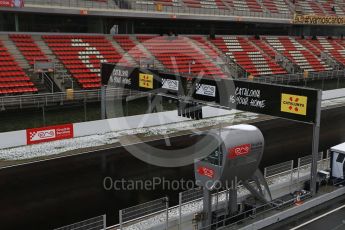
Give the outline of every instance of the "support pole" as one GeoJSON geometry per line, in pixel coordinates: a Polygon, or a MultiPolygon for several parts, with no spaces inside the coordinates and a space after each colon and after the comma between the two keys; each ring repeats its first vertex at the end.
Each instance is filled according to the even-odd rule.
{"type": "Polygon", "coordinates": [[[46,122],[45,111],[45,107],[43,104],[42,109],[42,116],[43,122],[43,126],[46,126],[46,122]]]}
{"type": "Polygon", "coordinates": [[[104,119],[106,119],[106,107],[105,103],[106,99],[106,87],[107,86],[103,85],[101,87],[101,117],[102,121],[104,119]]]}
{"type": "Polygon", "coordinates": [[[14,16],[15,22],[15,31],[18,32],[19,32],[19,20],[17,12],[14,16]]]}
{"type": "Polygon", "coordinates": [[[316,195],[317,172],[317,164],[319,152],[318,153],[319,139],[320,130],[321,110],[321,104],[322,92],[320,89],[318,92],[317,102],[316,119],[315,125],[314,123],[313,126],[313,132],[312,151],[312,155],[311,172],[311,176],[310,187],[311,195],[314,196],[316,195]]]}
{"type": "Polygon", "coordinates": [[[209,229],[211,229],[212,217],[212,198],[211,193],[208,189],[204,187],[203,190],[203,212],[205,216],[204,217],[202,224],[202,226],[204,230],[209,229]]]}
{"type": "Polygon", "coordinates": [[[169,199],[170,198],[166,197],[166,230],[168,230],[169,226],[169,199]]]}
{"type": "Polygon", "coordinates": [[[180,192],[179,195],[179,225],[178,229],[181,230],[182,228],[181,229],[182,217],[182,192],[180,192]]]}
{"type": "Polygon", "coordinates": [[[235,184],[234,187],[229,189],[229,210],[231,215],[236,214],[238,210],[237,203],[237,189],[235,184]]]}
{"type": "Polygon", "coordinates": [[[124,229],[123,228],[122,212],[122,210],[119,210],[119,224],[120,230],[124,229]]]}
{"type": "Polygon", "coordinates": [[[84,120],[86,123],[87,119],[87,107],[86,96],[84,93],[84,120]]]}
{"type": "Polygon", "coordinates": [[[106,230],[106,216],[104,213],[103,218],[103,230],[106,230]]]}

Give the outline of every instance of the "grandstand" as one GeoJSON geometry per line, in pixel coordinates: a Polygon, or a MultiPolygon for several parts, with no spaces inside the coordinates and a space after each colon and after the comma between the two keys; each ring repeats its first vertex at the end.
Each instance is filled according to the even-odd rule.
{"type": "Polygon", "coordinates": [[[324,29],[321,34],[310,25],[294,26],[291,21],[295,14],[338,16],[344,15],[345,2],[336,0],[328,1],[270,0],[100,0],[26,0],[23,8],[15,14],[16,8],[0,7],[4,20],[0,24],[0,30],[7,30],[12,32],[3,32],[0,37],[2,53],[1,95],[10,95],[45,92],[44,87],[34,71],[36,62],[52,62],[57,68],[45,76],[62,91],[71,86],[64,83],[69,78],[75,88],[88,90],[100,88],[100,63],[110,62],[128,66],[141,66],[146,65],[167,72],[195,76],[201,75],[208,78],[251,77],[258,79],[262,77],[283,77],[288,74],[296,74],[306,72],[326,72],[345,68],[345,45],[341,36],[344,30],[341,26],[330,27],[328,35],[324,29]],[[119,27],[118,34],[108,34],[114,24],[119,27]],[[86,34],[72,33],[68,31],[80,31],[86,34]],[[141,17],[140,23],[136,18],[141,17]],[[60,18],[64,23],[59,23],[60,18]],[[34,33],[29,30],[38,31],[34,33]]]}
{"type": "MultiPolygon", "coordinates": [[[[229,59],[243,68],[247,76],[259,77],[263,76],[288,74],[289,70],[274,60],[279,53],[292,63],[299,67],[299,72],[307,71],[312,72],[332,71],[332,67],[321,59],[322,53],[327,54],[340,64],[344,65],[345,48],[342,39],[322,37],[303,39],[299,37],[283,36],[264,36],[257,38],[250,36],[216,36],[215,40],[203,35],[192,36],[124,35],[111,36],[107,35],[51,35],[9,34],[8,40],[3,38],[3,42],[11,40],[29,65],[24,70],[32,76],[34,75],[32,67],[35,61],[48,61],[48,56],[56,58],[56,62],[62,64],[67,71],[79,84],[82,89],[94,89],[100,87],[100,65],[107,62],[130,66],[139,66],[143,61],[152,60],[156,68],[168,72],[195,75],[201,74],[205,77],[217,78],[234,77],[219,65],[219,59],[226,64],[229,59]]],[[[2,43],[2,57],[5,73],[2,73],[4,82],[2,95],[31,92],[37,92],[37,90],[24,71],[17,64],[21,62],[10,54],[2,43]],[[8,83],[19,80],[18,84],[8,83]]]]}
{"type": "Polygon", "coordinates": [[[94,8],[99,9],[149,11],[170,12],[179,13],[200,14],[243,15],[276,17],[288,17],[295,13],[326,15],[344,15],[345,9],[345,3],[342,1],[333,0],[329,1],[321,0],[248,0],[241,1],[237,0],[72,0],[74,1],[67,0],[50,0],[46,1],[42,0],[26,0],[25,2],[26,6],[35,7],[40,7],[44,6],[49,7],[62,7],[66,6],[75,8],[80,7],[90,9],[94,8]]]}

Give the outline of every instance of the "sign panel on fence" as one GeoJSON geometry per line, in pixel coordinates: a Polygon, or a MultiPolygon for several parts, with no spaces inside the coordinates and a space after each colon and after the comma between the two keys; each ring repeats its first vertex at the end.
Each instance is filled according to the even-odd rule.
{"type": "Polygon", "coordinates": [[[24,7],[24,0],[0,0],[0,7],[24,7]]]}
{"type": "Polygon", "coordinates": [[[318,96],[318,90],[302,88],[290,86],[286,86],[271,84],[267,84],[245,81],[223,79],[219,87],[221,97],[220,98],[220,104],[227,107],[240,110],[290,119],[303,122],[314,123],[316,120],[316,115],[318,96]]]}
{"type": "Polygon", "coordinates": [[[296,24],[306,24],[325,25],[344,25],[345,23],[345,17],[343,16],[333,16],[313,15],[301,15],[295,14],[293,19],[293,23],[296,24]]]}
{"type": "Polygon", "coordinates": [[[73,124],[67,124],[63,125],[51,126],[46,127],[29,129],[26,130],[27,144],[35,144],[39,143],[65,139],[73,138],[74,135],[73,124]]]}

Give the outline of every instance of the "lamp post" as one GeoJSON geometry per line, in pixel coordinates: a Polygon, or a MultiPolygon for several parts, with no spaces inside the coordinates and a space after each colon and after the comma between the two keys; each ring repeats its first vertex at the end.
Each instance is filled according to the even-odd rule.
{"type": "Polygon", "coordinates": [[[188,73],[191,74],[191,66],[195,64],[195,60],[191,60],[193,61],[189,61],[189,69],[188,73]]]}

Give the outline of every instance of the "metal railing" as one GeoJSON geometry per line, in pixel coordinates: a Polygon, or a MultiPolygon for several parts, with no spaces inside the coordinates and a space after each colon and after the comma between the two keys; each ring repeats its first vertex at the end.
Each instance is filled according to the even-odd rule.
{"type": "MultiPolygon", "coordinates": [[[[68,92],[61,92],[40,94],[20,95],[16,96],[12,96],[0,97],[0,110],[6,110],[6,108],[17,107],[21,108],[34,107],[39,107],[59,104],[61,105],[67,102],[76,102],[80,101],[87,102],[101,101],[101,92],[99,88],[94,90],[84,90],[74,91],[71,96],[68,92]]],[[[130,90],[126,90],[119,88],[108,88],[107,91],[112,93],[108,95],[134,95],[138,93],[130,90]]]]}
{"type": "Polygon", "coordinates": [[[141,219],[153,214],[157,215],[158,214],[164,214],[165,216],[166,226],[168,226],[168,221],[169,199],[168,197],[165,197],[155,200],[149,202],[124,209],[120,210],[119,213],[119,224],[120,230],[121,230],[127,226],[130,226],[138,222],[140,222],[141,219]]]}
{"type": "Polygon", "coordinates": [[[252,79],[253,81],[271,83],[276,83],[289,84],[290,82],[311,81],[319,80],[340,79],[345,78],[345,71],[344,69],[342,70],[338,70],[319,72],[309,72],[307,76],[304,75],[304,73],[289,74],[279,75],[264,76],[256,77],[252,79]]]}
{"type": "Polygon", "coordinates": [[[69,225],[54,229],[55,230],[105,230],[106,228],[106,215],[101,215],[103,216],[99,216],[82,221],[69,225]]]}

